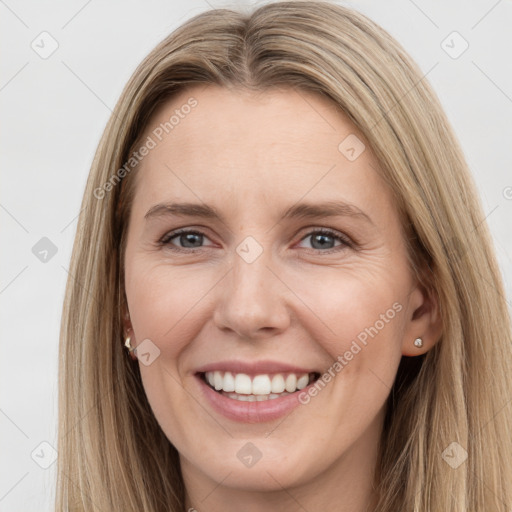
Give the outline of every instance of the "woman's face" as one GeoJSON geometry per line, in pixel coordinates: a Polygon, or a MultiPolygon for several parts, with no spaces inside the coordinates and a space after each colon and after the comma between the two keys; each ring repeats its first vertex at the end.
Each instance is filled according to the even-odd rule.
{"type": "Polygon", "coordinates": [[[133,345],[139,345],[138,358],[145,391],[158,423],[179,452],[185,480],[242,489],[268,490],[305,485],[329,474],[368,472],[374,463],[388,395],[402,355],[418,355],[430,347],[426,299],[409,271],[399,220],[390,192],[377,172],[379,165],[363,136],[332,103],[313,94],[283,90],[257,94],[210,86],[186,90],[162,107],[153,118],[142,142],[146,145],[137,176],[126,249],[126,286],[133,345]],[[413,340],[422,335],[424,349],[414,348],[413,340]]]}

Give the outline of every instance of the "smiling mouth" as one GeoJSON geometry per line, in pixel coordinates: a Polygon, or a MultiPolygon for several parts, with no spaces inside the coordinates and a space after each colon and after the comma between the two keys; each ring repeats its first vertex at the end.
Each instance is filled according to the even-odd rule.
{"type": "Polygon", "coordinates": [[[285,373],[267,374],[260,374],[253,376],[243,373],[239,373],[216,371],[207,371],[199,374],[200,378],[212,389],[218,393],[231,399],[250,402],[271,400],[283,397],[298,392],[314,382],[321,376],[316,372],[299,374],[290,372],[285,373]]]}

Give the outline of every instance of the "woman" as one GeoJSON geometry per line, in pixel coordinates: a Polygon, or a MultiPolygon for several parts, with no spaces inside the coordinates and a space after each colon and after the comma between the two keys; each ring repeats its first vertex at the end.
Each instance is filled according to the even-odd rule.
{"type": "Polygon", "coordinates": [[[225,10],[210,11],[187,22],[152,51],[130,79],[101,140],[88,181],[72,261],[62,323],[60,419],[58,510],[191,510],[482,511],[509,511],[512,506],[510,327],[501,280],[484,217],[467,166],[435,96],[421,74],[396,41],[364,16],[342,7],[318,2],[284,2],[263,6],[249,16],[225,10]]]}

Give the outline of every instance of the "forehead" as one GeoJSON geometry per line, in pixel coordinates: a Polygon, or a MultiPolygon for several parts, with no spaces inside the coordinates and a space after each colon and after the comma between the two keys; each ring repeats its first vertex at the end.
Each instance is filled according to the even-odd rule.
{"type": "Polygon", "coordinates": [[[232,90],[216,86],[189,88],[163,105],[152,118],[142,140],[152,139],[154,146],[142,160],[137,173],[137,193],[146,203],[172,199],[199,200],[233,205],[266,204],[297,201],[306,195],[308,200],[340,198],[352,202],[372,203],[376,209],[391,199],[378,172],[378,163],[364,137],[334,103],[316,94],[290,89],[275,89],[256,93],[242,90],[232,90]]]}

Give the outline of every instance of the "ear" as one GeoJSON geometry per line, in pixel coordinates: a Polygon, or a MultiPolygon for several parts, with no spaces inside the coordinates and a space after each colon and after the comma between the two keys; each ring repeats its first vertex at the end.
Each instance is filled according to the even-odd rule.
{"type": "Polygon", "coordinates": [[[406,319],[406,323],[402,345],[402,355],[407,356],[415,356],[423,354],[429,351],[439,340],[442,334],[443,325],[437,296],[432,288],[428,290],[418,282],[409,297],[409,306],[406,313],[410,316],[406,319]],[[421,338],[423,342],[423,346],[419,348],[414,345],[415,338],[421,338]]]}
{"type": "MultiPolygon", "coordinates": [[[[125,339],[129,337],[131,338],[130,342],[130,346],[133,347],[136,345],[134,337],[134,333],[128,309],[125,302],[121,309],[122,313],[123,335],[125,339]]],[[[138,359],[135,352],[132,348],[129,352],[130,358],[134,361],[138,359]]]]}
{"type": "Polygon", "coordinates": [[[133,339],[133,328],[131,322],[130,316],[126,303],[122,306],[122,315],[123,335],[126,337],[130,335],[133,339]]]}

